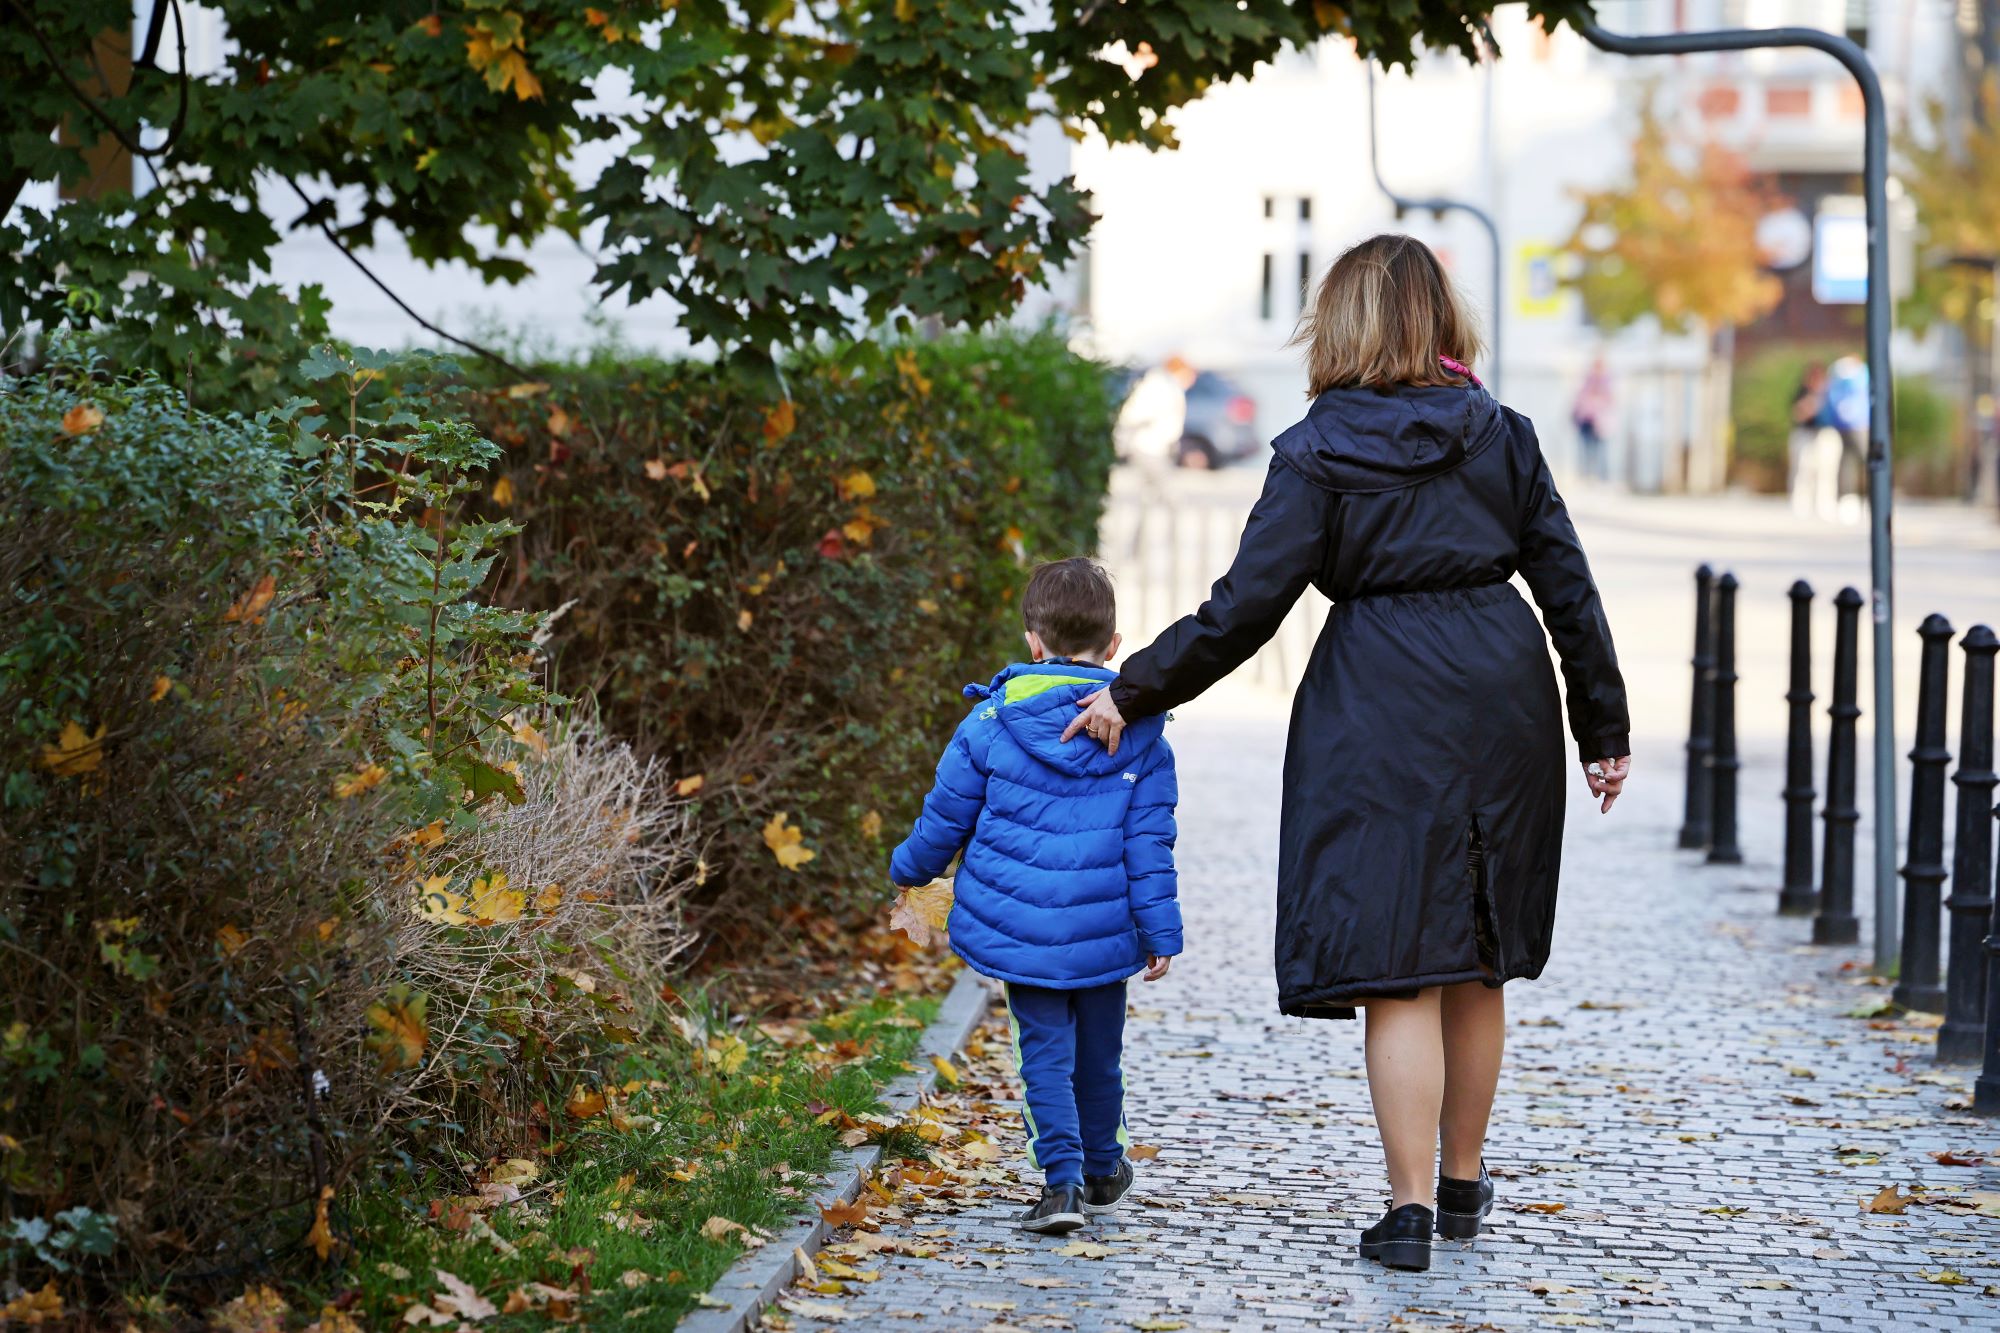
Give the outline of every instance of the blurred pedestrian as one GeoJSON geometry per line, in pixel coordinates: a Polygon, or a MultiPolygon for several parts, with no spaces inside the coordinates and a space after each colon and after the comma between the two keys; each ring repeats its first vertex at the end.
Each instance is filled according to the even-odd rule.
{"type": "Polygon", "coordinates": [[[1574,401],[1571,417],[1579,439],[1583,475],[1595,480],[1608,479],[1604,444],[1614,400],[1612,382],[1604,357],[1599,353],[1593,360],[1574,401]]]}
{"type": "Polygon", "coordinates": [[[1196,378],[1192,365],[1176,354],[1139,376],[1121,408],[1114,429],[1115,446],[1121,459],[1136,468],[1154,490],[1162,484],[1165,473],[1175,465],[1187,419],[1187,392],[1196,378]]]}
{"type": "Polygon", "coordinates": [[[1826,424],[1838,433],[1840,445],[1837,513],[1841,522],[1858,522],[1866,483],[1866,456],[1870,409],[1870,389],[1867,365],[1858,356],[1846,355],[1836,359],[1829,368],[1825,412],[1826,424]]]}
{"type": "Polygon", "coordinates": [[[1824,363],[1816,361],[1806,364],[1791,399],[1788,459],[1788,490],[1793,511],[1801,516],[1814,515],[1829,521],[1836,516],[1841,445],[1839,434],[1831,427],[1827,414],[1828,370],[1824,363]]]}

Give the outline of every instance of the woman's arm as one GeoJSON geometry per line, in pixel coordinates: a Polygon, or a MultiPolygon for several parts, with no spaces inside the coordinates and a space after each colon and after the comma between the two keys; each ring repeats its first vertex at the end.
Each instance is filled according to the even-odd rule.
{"type": "Polygon", "coordinates": [[[1273,457],[1262,494],[1249,517],[1234,561],[1198,611],[1177,621],[1127,661],[1109,688],[1110,699],[1126,721],[1157,714],[1195,697],[1253,655],[1277,631],[1292,606],[1324,564],[1331,494],[1305,480],[1280,458],[1273,457]]]}
{"type": "Polygon", "coordinates": [[[1520,463],[1527,482],[1519,534],[1520,566],[1561,661],[1570,726],[1583,763],[1629,756],[1630,723],[1626,693],[1605,613],[1584,552],[1531,428],[1524,418],[1513,417],[1517,447],[1524,447],[1520,463]]]}

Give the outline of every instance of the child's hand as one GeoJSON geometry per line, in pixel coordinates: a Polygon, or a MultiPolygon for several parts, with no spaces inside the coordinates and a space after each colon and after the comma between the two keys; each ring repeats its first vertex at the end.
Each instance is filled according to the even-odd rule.
{"type": "Polygon", "coordinates": [[[1146,968],[1142,975],[1142,979],[1147,982],[1155,982],[1166,976],[1170,968],[1172,961],[1172,956],[1149,955],[1146,968]]]}

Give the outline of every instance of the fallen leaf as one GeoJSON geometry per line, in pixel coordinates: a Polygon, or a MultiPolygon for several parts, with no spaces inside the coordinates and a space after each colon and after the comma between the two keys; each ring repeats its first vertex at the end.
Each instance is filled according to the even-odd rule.
{"type": "Polygon", "coordinates": [[[1520,1205],[1523,1209],[1539,1213],[1552,1214],[1562,1212],[1567,1205],[1559,1202],[1538,1202],[1520,1205]]]}
{"type": "Polygon", "coordinates": [[[1578,1291],[1578,1288],[1563,1283],[1550,1280],[1536,1280],[1528,1284],[1528,1289],[1531,1293],[1539,1295],[1549,1295],[1572,1294],[1578,1291]]]}
{"type": "Polygon", "coordinates": [[[1749,1211],[1748,1206],[1724,1205],[1719,1205],[1704,1208],[1699,1211],[1705,1214],[1732,1217],[1741,1215],[1749,1211]]]}
{"type": "Polygon", "coordinates": [[[668,475],[668,465],[664,459],[657,459],[647,460],[643,465],[646,476],[650,479],[656,481],[665,480],[668,475]]]}
{"type": "Polygon", "coordinates": [[[1930,1282],[1942,1285],[1962,1285],[1967,1283],[1969,1279],[1956,1270],[1944,1269],[1935,1272],[1919,1269],[1918,1276],[1930,1282]]]}
{"type": "Polygon", "coordinates": [[[474,879],[467,912],[479,925],[520,921],[526,905],[525,891],[508,889],[508,877],[499,871],[488,876],[474,879]]]}
{"type": "Polygon", "coordinates": [[[723,1241],[738,1233],[747,1233],[747,1228],[742,1224],[720,1215],[711,1215],[701,1227],[701,1234],[706,1238],[713,1241],[723,1241]]]}
{"type": "Polygon", "coordinates": [[[820,1211],[823,1219],[828,1225],[836,1227],[868,1224],[868,1205],[865,1200],[858,1198],[850,1202],[840,1202],[822,1206],[820,1211]]]}
{"type": "Polygon", "coordinates": [[[877,493],[877,487],[871,475],[864,470],[857,470],[848,474],[838,482],[838,489],[842,499],[851,502],[873,498],[877,493]]]}
{"type": "Polygon", "coordinates": [[[367,1045],[377,1052],[385,1072],[414,1068],[421,1064],[428,1041],[427,996],[399,986],[392,988],[384,1000],[368,1008],[365,1017],[373,1031],[367,1036],[367,1045]]]}
{"type": "Polygon", "coordinates": [[[701,790],[705,783],[705,775],[697,774],[679,780],[675,785],[676,794],[682,797],[688,797],[692,796],[701,790]]]}
{"type": "Polygon", "coordinates": [[[762,429],[763,436],[768,443],[775,443],[792,433],[796,424],[796,410],[794,404],[788,399],[766,411],[762,429]]]}
{"type": "Polygon", "coordinates": [[[321,1188],[316,1202],[314,1220],[306,1236],[307,1243],[322,1263],[327,1262],[335,1246],[335,1239],[330,1229],[329,1212],[330,1203],[334,1195],[334,1188],[329,1185],[321,1188]]]}
{"type": "Polygon", "coordinates": [[[1949,1150],[1932,1152],[1930,1156],[1940,1165],[1958,1167],[1977,1167],[1985,1164],[1985,1160],[1981,1155],[1960,1153],[1949,1150]]]}
{"type": "Polygon", "coordinates": [[[961,1076],[957,1068],[949,1059],[942,1055],[933,1055],[932,1063],[939,1076],[948,1087],[957,1087],[961,1081],[961,1076]]]}
{"type": "Polygon", "coordinates": [[[371,763],[352,773],[340,775],[333,780],[333,792],[337,799],[346,800],[379,786],[388,778],[388,771],[381,765],[371,763]]]}
{"type": "Polygon", "coordinates": [[[619,1275],[618,1282],[628,1289],[634,1289],[647,1284],[653,1280],[653,1276],[643,1270],[629,1269],[619,1275]]]}
{"type": "Polygon", "coordinates": [[[1059,1248],[1056,1253],[1065,1257],[1099,1259],[1105,1258],[1114,1252],[1110,1246],[1083,1240],[1075,1240],[1059,1248]]]}
{"type": "Polygon", "coordinates": [[[1887,1214],[1898,1215],[1904,1213],[1914,1196],[1904,1195],[1898,1186],[1892,1185],[1884,1188],[1862,1205],[1862,1211],[1872,1214],[1887,1214]]]}
{"type": "Polygon", "coordinates": [[[1183,1330],[1188,1327],[1185,1321],[1176,1319],[1157,1318],[1133,1321],[1129,1326],[1144,1333],[1172,1333],[1176,1330],[1183,1330]]]}
{"type": "Polygon", "coordinates": [[[1772,1290],[1789,1290],[1794,1289],[1792,1284],[1784,1279],[1772,1278],[1747,1279],[1743,1284],[1745,1287],[1772,1290]]]}
{"type": "MultiPolygon", "coordinates": [[[[574,1119],[583,1120],[591,1118],[603,1112],[606,1105],[606,1098],[602,1092],[579,1085],[566,1100],[564,1110],[574,1119]]],[[[710,1218],[711,1222],[718,1219],[710,1218]]]]}
{"type": "Polygon", "coordinates": [[[156,703],[163,699],[172,689],[173,681],[168,675],[157,675],[149,693],[149,702],[156,703]]]}
{"type": "Polygon", "coordinates": [[[50,1279],[40,1289],[28,1291],[0,1306],[0,1325],[19,1323],[30,1325],[60,1321],[63,1317],[63,1303],[54,1279],[50,1279]]]}
{"type": "Polygon", "coordinates": [[[504,1160],[492,1168],[489,1178],[493,1183],[520,1186],[534,1181],[539,1176],[539,1164],[532,1159],[515,1157],[504,1160]]]}
{"type": "Polygon", "coordinates": [[[1144,1161],[1153,1160],[1158,1157],[1160,1150],[1157,1146],[1142,1144],[1131,1144],[1127,1150],[1127,1156],[1135,1161],[1144,1161]]]}
{"type": "Polygon", "coordinates": [[[1063,1279],[1051,1277],[1030,1277],[1020,1279],[1021,1285],[1039,1289],[1050,1289],[1067,1287],[1072,1284],[1063,1279]]]}

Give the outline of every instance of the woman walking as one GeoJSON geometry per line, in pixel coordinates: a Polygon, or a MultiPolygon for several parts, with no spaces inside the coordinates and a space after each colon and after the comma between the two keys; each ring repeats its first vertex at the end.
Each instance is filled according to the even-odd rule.
{"type": "Polygon", "coordinates": [[[1523,574],[1562,661],[1570,726],[1590,789],[1608,812],[1629,772],[1628,709],[1608,626],[1583,552],[1528,421],[1494,401],[1471,373],[1479,336],[1436,256],[1417,239],[1389,233],[1353,246],[1331,268],[1302,324],[1312,401],[1304,419],[1274,441],[1274,460],[1232,566],[1203,605],[1130,659],[1110,687],[1087,698],[1065,737],[1084,729],[1115,753],[1123,727],[1193,698],[1250,657],[1276,630],[1309,583],[1335,603],[1295,698],[1283,776],[1276,952],[1281,1011],[1310,1018],[1352,1018],[1364,1008],[1366,1067],[1392,1194],[1385,1217],[1362,1233],[1361,1254],[1398,1268],[1428,1268],[1432,1233],[1472,1238],[1494,1200],[1481,1152],[1503,1052],[1503,982],[1542,973],[1553,927],[1567,779],[1559,702],[1542,627],[1508,580],[1523,574]]]}

